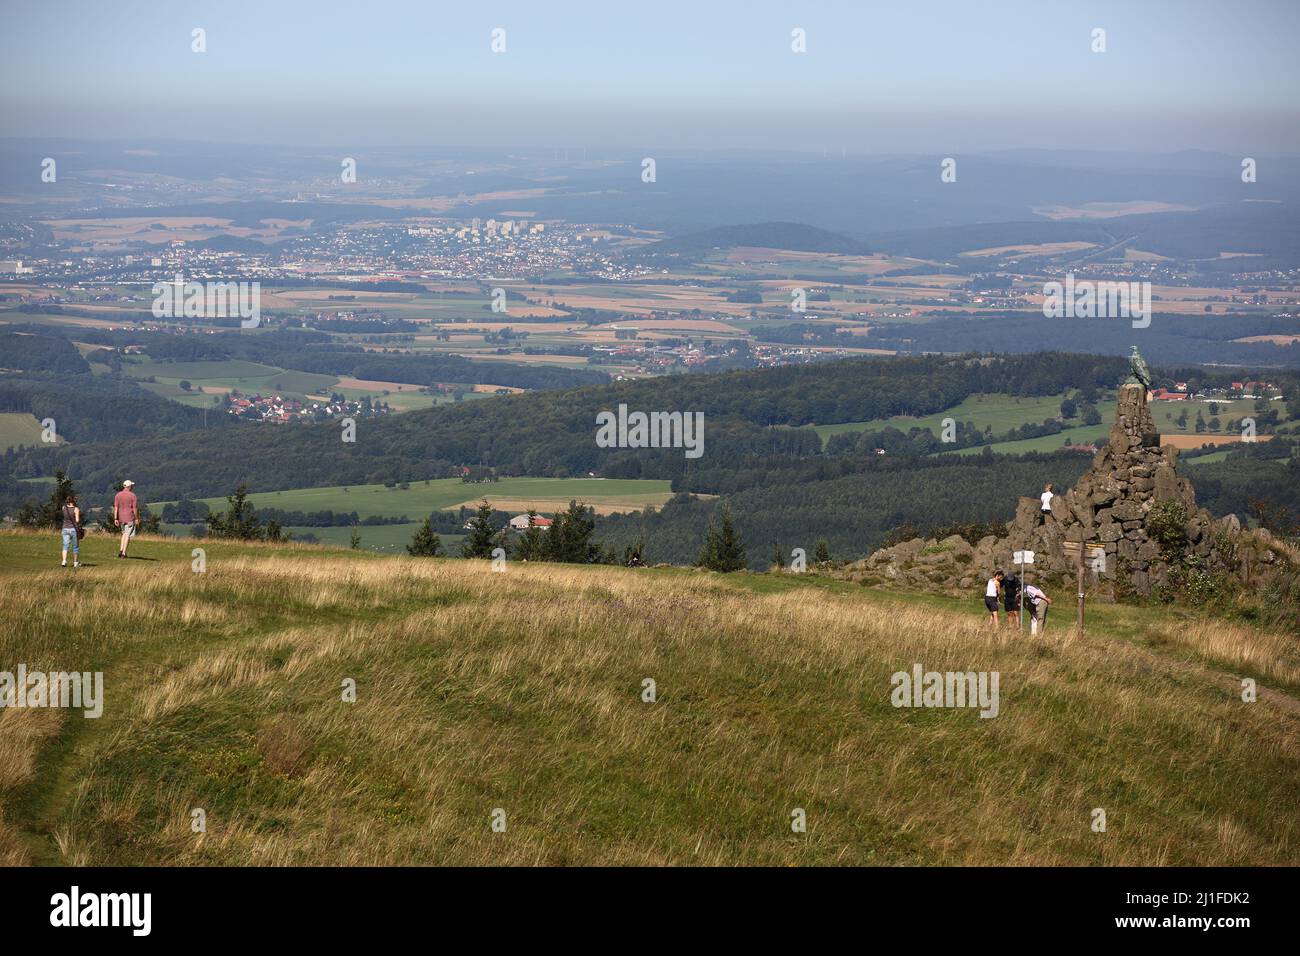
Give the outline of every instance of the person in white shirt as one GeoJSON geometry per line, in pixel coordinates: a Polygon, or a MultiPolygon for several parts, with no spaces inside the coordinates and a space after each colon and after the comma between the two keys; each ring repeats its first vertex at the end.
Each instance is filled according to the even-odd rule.
{"type": "Polygon", "coordinates": [[[1036,630],[1039,635],[1043,634],[1045,630],[1047,611],[1051,601],[1043,591],[1034,585],[1026,584],[1023,589],[1024,599],[1030,603],[1032,617],[1036,625],[1036,630]]]}
{"type": "Polygon", "coordinates": [[[1044,524],[1052,512],[1051,503],[1054,496],[1052,483],[1049,483],[1044,486],[1044,490],[1040,496],[1040,512],[1042,520],[1044,524]]]}
{"type": "Polygon", "coordinates": [[[986,581],[985,605],[990,614],[991,625],[996,629],[999,625],[998,610],[1001,585],[1004,575],[1002,571],[998,570],[986,581]]]}

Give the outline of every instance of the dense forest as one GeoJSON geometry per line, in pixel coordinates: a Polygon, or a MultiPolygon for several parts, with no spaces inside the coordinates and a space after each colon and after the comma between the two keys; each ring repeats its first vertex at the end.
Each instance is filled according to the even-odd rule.
{"type": "Polygon", "coordinates": [[[30,372],[45,372],[69,374],[89,372],[89,366],[72,343],[64,338],[45,335],[25,334],[6,331],[0,333],[0,369],[30,372]]]}
{"type": "MultiPolygon", "coordinates": [[[[0,412],[28,412],[40,420],[54,418],[58,437],[76,443],[100,443],[130,438],[151,438],[204,427],[204,411],[159,397],[130,381],[88,374],[43,374],[6,375],[0,378],[0,412]]],[[[232,423],[224,415],[211,415],[207,423],[209,428],[217,429],[232,423]]],[[[4,473],[15,473],[5,458],[4,473]]],[[[33,473],[50,473],[46,468],[33,473]]],[[[107,445],[95,446],[107,450],[107,445]]]]}
{"type": "MultiPolygon", "coordinates": [[[[968,457],[941,454],[930,431],[880,428],[837,436],[824,445],[811,425],[940,412],[977,393],[1056,396],[1073,389],[1089,394],[1114,385],[1128,370],[1123,359],[1041,352],[1030,355],[862,359],[709,375],[674,376],[496,398],[468,404],[444,406],[359,422],[355,442],[344,442],[337,423],[278,427],[227,420],[202,431],[197,411],[159,399],[122,382],[88,376],[85,394],[39,378],[6,376],[0,400],[34,409],[56,400],[70,427],[86,430],[73,446],[11,450],[0,457],[0,507],[11,513],[32,495],[32,486],[14,480],[66,468],[90,503],[105,500],[116,482],[129,474],[148,501],[226,495],[245,482],[252,491],[421,480],[456,475],[467,465],[486,475],[601,476],[669,479],[678,496],[661,510],[598,518],[594,537],[611,554],[643,544],[646,562],[690,563],[698,554],[707,525],[729,504],[751,568],[766,566],[776,549],[812,548],[824,538],[834,558],[860,558],[902,525],[923,531],[960,522],[1004,522],[1021,496],[1034,494],[1047,480],[1067,488],[1088,465],[1089,455],[1066,452],[1008,457],[984,453],[968,457]],[[692,460],[679,448],[603,448],[595,440],[597,414],[622,404],[631,410],[703,412],[704,455],[692,460]],[[176,418],[145,424],[163,409],[176,418]]],[[[1191,473],[1202,502],[1215,513],[1255,514],[1257,501],[1300,515],[1300,464],[1287,463],[1292,439],[1280,436],[1270,443],[1236,449],[1226,461],[1200,464],[1191,473]]],[[[267,513],[281,524],[351,524],[355,515],[267,513]]],[[[1193,376],[1208,385],[1246,372],[1189,369],[1162,373],[1193,376]]],[[[438,517],[434,530],[449,534],[460,525],[450,515],[438,517]]],[[[967,428],[957,446],[985,441],[987,433],[967,428]]],[[[1036,433],[1049,426],[1035,424],[1009,434],[1036,433]]],[[[1295,385],[1287,376],[1276,376],[1292,394],[1295,385]]]]}
{"type": "Polygon", "coordinates": [[[795,458],[820,455],[820,441],[807,424],[861,421],[901,414],[922,415],[940,411],[977,392],[1007,392],[1020,395],[1056,395],[1068,388],[1097,388],[1121,379],[1126,364],[1117,359],[1045,353],[1033,356],[853,360],[815,365],[638,380],[564,391],[533,393],[423,410],[361,423],[354,443],[342,442],[336,424],[273,429],[254,423],[238,423],[202,434],[163,434],[144,441],[54,449],[27,448],[4,454],[2,472],[20,477],[51,473],[56,465],[74,468],[88,488],[107,487],[127,470],[156,500],[224,494],[243,481],[255,490],[443,477],[456,465],[486,465],[503,474],[565,476],[594,472],[611,477],[686,478],[695,470],[749,455],[774,454],[795,458]],[[701,412],[706,422],[703,457],[692,461],[679,449],[600,448],[595,441],[596,414],[621,404],[632,410],[701,412]]]}

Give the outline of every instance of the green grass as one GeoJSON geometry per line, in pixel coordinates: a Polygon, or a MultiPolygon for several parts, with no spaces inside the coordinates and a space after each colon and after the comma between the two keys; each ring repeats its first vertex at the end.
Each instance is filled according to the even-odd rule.
{"type": "MultiPolygon", "coordinates": [[[[1088,444],[1105,438],[1109,431],[1109,422],[1114,420],[1115,403],[1111,401],[1098,404],[1104,423],[1094,426],[1078,426],[1066,429],[1057,434],[1031,439],[995,443],[988,446],[995,454],[1017,455],[1032,452],[1050,452],[1058,450],[1067,440],[1073,444],[1088,444]]],[[[1198,402],[1192,405],[1173,403],[1151,403],[1153,420],[1161,434],[1195,434],[1196,411],[1203,410],[1207,421],[1211,418],[1207,405],[1198,402]],[[1176,420],[1184,407],[1189,411],[1187,427],[1178,427],[1176,420]]],[[[1254,414],[1254,400],[1241,400],[1234,402],[1221,402],[1218,416],[1224,424],[1230,419],[1254,414]]],[[[960,450],[955,453],[965,455],[982,453],[984,445],[960,450]]],[[[1221,460],[1225,453],[1216,453],[1212,456],[1187,460],[1198,462],[1221,460]]],[[[1222,431],[1207,431],[1203,434],[1208,438],[1227,434],[1222,431]]],[[[1006,430],[994,426],[994,433],[1006,430]]]]}
{"type": "MultiPolygon", "coordinates": [[[[419,521],[399,524],[375,525],[359,525],[362,550],[383,554],[403,554],[419,526],[419,521]]],[[[335,548],[350,548],[352,526],[289,526],[283,529],[292,535],[295,541],[307,543],[309,535],[314,536],[320,545],[335,548]]],[[[196,546],[204,543],[203,539],[191,538],[192,525],[181,523],[163,523],[162,528],[165,533],[186,541],[193,541],[196,546]]],[[[460,534],[442,534],[441,538],[444,552],[450,555],[458,553],[460,543],[464,536],[460,534]]]]}
{"type": "MultiPolygon", "coordinates": [[[[819,425],[814,427],[824,443],[831,435],[893,427],[905,432],[912,428],[928,429],[937,436],[941,434],[943,420],[949,417],[961,423],[972,422],[980,431],[989,426],[995,436],[1029,423],[1037,424],[1057,416],[1063,396],[1046,396],[1020,397],[1001,394],[978,394],[970,397],[957,405],[933,415],[918,417],[896,416],[880,420],[819,425]]],[[[996,454],[1017,454],[1055,451],[1068,440],[1074,444],[1089,444],[1105,437],[1115,413],[1115,401],[1105,400],[1097,404],[1103,423],[1096,426],[1075,425],[1058,434],[1037,438],[995,443],[989,446],[996,454]]],[[[1191,405],[1168,403],[1153,403],[1151,407],[1154,421],[1162,434],[1193,434],[1197,410],[1203,410],[1207,422],[1211,417],[1208,404],[1198,403],[1191,405]],[[1189,412],[1187,427],[1179,428],[1175,421],[1184,408],[1189,412]]],[[[1222,422],[1255,414],[1253,399],[1219,403],[1218,416],[1222,422]]],[[[985,446],[959,450],[957,454],[979,454],[985,446]]],[[[1224,432],[1206,432],[1207,436],[1220,435],[1224,432]]]]}
{"type": "MultiPolygon", "coordinates": [[[[404,524],[360,526],[361,549],[384,554],[403,554],[419,526],[419,522],[409,522],[404,524]]],[[[314,534],[322,545],[339,548],[349,547],[352,528],[348,527],[289,527],[289,531],[297,537],[306,534],[314,534]]],[[[440,534],[443,553],[449,555],[457,555],[464,535],[440,534]]]]}
{"type": "Polygon", "coordinates": [[[1184,465],[1196,465],[1217,462],[1225,460],[1228,456],[1228,450],[1212,452],[1208,454],[1192,457],[1188,457],[1184,454],[1180,459],[1180,463],[1184,465]]]}
{"type": "MultiPolygon", "coordinates": [[[[491,483],[469,484],[457,479],[435,479],[411,482],[409,489],[388,488],[381,484],[296,489],[249,494],[254,507],[271,507],[286,510],[356,512],[359,518],[372,516],[422,518],[434,511],[447,509],[488,496],[493,501],[534,501],[549,508],[538,508],[543,511],[565,506],[571,498],[597,506],[615,506],[633,509],[648,503],[660,504],[671,496],[670,482],[665,480],[605,479],[563,479],[514,477],[491,483]]],[[[224,497],[202,499],[210,508],[224,510],[227,504],[224,497]]],[[[150,506],[159,509],[167,502],[155,502],[150,506]]]]}
{"type": "Polygon", "coordinates": [[[1082,639],[1059,627],[1042,640],[989,631],[977,601],[888,593],[810,575],[712,575],[693,571],[513,564],[497,575],[486,562],[392,558],[315,548],[204,542],[205,572],[192,570],[192,541],[137,539],[130,561],[112,558],[113,540],[87,537],[83,570],[58,569],[56,535],[0,534],[0,659],[45,669],[103,671],[106,709],[98,721],[50,708],[0,712],[0,864],[99,865],[596,865],[1294,865],[1299,862],[1300,704],[1285,688],[1300,662],[1274,635],[1206,620],[1173,608],[1096,606],[1082,639]],[[996,671],[1000,676],[1000,715],[987,721],[968,709],[907,709],[890,706],[891,674],[916,662],[935,670],[996,671]],[[1259,673],[1263,690],[1258,703],[1241,702],[1239,676],[1259,673]],[[190,809],[205,808],[209,832],[192,833],[190,809]],[[1092,807],[1106,808],[1107,832],[1090,831],[1092,807]],[[790,830],[794,807],[807,811],[807,833],[790,830]],[[506,811],[507,831],[491,832],[493,809],[506,811]],[[346,678],[356,681],[356,703],[340,699],[346,678]],[[641,700],[645,677],[656,681],[656,701],[641,700]]]}
{"type": "MultiPolygon", "coordinates": [[[[1000,394],[980,394],[971,396],[955,406],[934,414],[920,417],[898,416],[873,421],[830,424],[814,426],[824,443],[828,437],[835,434],[893,427],[905,432],[913,428],[929,429],[937,436],[941,434],[944,418],[951,418],[960,423],[972,422],[980,431],[989,426],[996,435],[1029,423],[1039,423],[1055,417],[1059,412],[1063,396],[1041,396],[1023,397],[1000,394]]],[[[1114,402],[1101,402],[1098,407],[1105,422],[1113,418],[1114,402]]]]}
{"type": "MultiPolygon", "coordinates": [[[[1212,417],[1209,403],[1199,402],[1153,402],[1150,407],[1156,426],[1163,433],[1174,433],[1193,434],[1198,410],[1202,413],[1207,423],[1212,417]],[[1188,413],[1187,425],[1180,429],[1175,422],[1184,410],[1188,413]]],[[[1215,403],[1218,409],[1217,415],[1224,424],[1230,419],[1256,416],[1254,400],[1235,400],[1215,403]]],[[[1278,408],[1285,418],[1285,408],[1283,403],[1271,403],[1270,407],[1278,408]]]]}
{"type": "Polygon", "coordinates": [[[441,404],[454,404],[454,399],[449,395],[432,395],[416,391],[407,390],[399,391],[391,390],[386,394],[381,390],[330,387],[327,391],[331,393],[337,392],[347,399],[356,400],[369,396],[372,400],[386,402],[397,412],[428,408],[441,404]]]}
{"type": "Polygon", "coordinates": [[[994,443],[986,446],[973,446],[957,450],[955,454],[963,455],[982,454],[986,447],[996,454],[1023,454],[1031,452],[1051,452],[1059,450],[1067,441],[1072,444],[1088,444],[1106,437],[1109,431],[1109,424],[1101,424],[1093,426],[1081,426],[1064,429],[1059,433],[1036,438],[994,443]]]}

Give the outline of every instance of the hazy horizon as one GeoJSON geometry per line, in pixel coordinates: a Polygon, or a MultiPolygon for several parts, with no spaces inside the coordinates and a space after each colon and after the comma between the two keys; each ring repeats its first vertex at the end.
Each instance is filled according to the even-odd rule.
{"type": "Polygon", "coordinates": [[[778,3],[665,4],[625,10],[578,2],[554,11],[508,2],[485,9],[443,9],[412,2],[266,6],[240,2],[186,6],[133,1],[106,7],[83,2],[11,3],[0,42],[4,138],[144,139],[406,147],[846,151],[855,153],[980,152],[1027,148],[1151,152],[1203,150],[1245,155],[1300,152],[1300,125],[1292,95],[1300,75],[1291,47],[1300,8],[1283,2],[1046,5],[1015,1],[992,9],[948,2],[899,9],[830,4],[802,8],[778,3]],[[807,53],[791,52],[791,30],[806,30],[807,53]],[[191,52],[191,29],[205,29],[207,52],[191,52]],[[1091,52],[1093,28],[1106,30],[1106,52],[1091,52]],[[490,50],[495,28],[505,29],[505,53],[490,50]]]}

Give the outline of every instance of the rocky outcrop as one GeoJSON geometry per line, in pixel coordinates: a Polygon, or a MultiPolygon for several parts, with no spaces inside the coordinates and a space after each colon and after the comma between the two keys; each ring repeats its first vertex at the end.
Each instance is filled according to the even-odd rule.
{"type": "Polygon", "coordinates": [[[1146,388],[1132,383],[1120,387],[1116,417],[1105,445],[1073,488],[1052,498],[1050,514],[1043,514],[1039,497],[1021,498],[1004,536],[988,536],[973,546],[956,535],[941,541],[916,539],[877,552],[846,569],[850,577],[870,583],[897,584],[908,588],[968,593],[997,569],[1012,570],[1013,551],[1034,551],[1034,580],[1063,582],[1076,574],[1080,541],[1105,554],[1104,566],[1087,572],[1115,596],[1127,591],[1145,597],[1154,587],[1167,585],[1176,565],[1249,580],[1278,571],[1293,572],[1292,557],[1284,546],[1265,531],[1246,531],[1233,514],[1218,520],[1197,504],[1193,485],[1177,473],[1178,448],[1161,445],[1148,405],[1146,388]]]}

